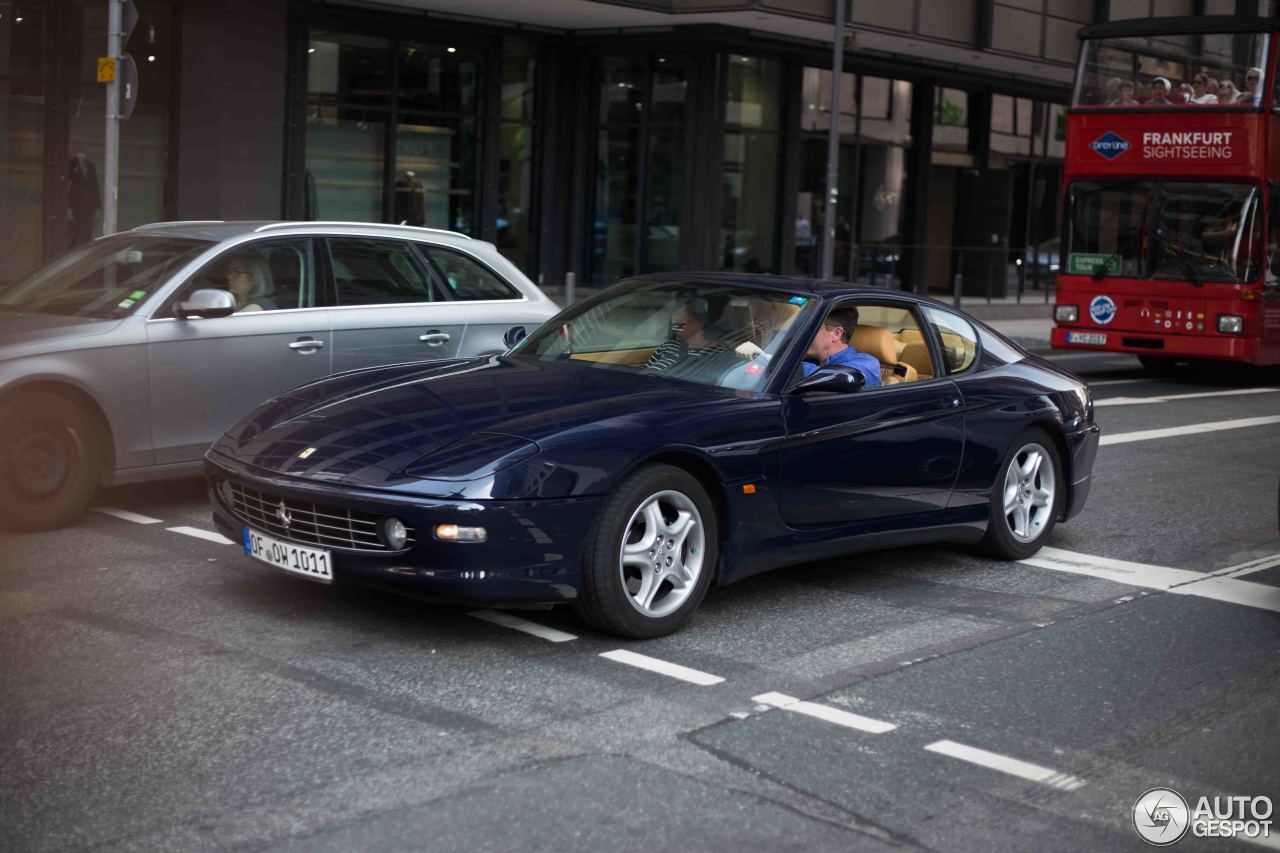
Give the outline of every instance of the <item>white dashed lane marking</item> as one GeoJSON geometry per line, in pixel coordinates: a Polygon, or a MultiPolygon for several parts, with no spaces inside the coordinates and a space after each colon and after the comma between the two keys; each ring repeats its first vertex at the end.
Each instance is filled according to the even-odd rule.
{"type": "Polygon", "coordinates": [[[1132,586],[1161,590],[1172,594],[1187,595],[1273,611],[1280,612],[1280,587],[1271,586],[1208,573],[1124,561],[1046,547],[1033,556],[1020,561],[1024,564],[1053,570],[1101,578],[1132,586]]]}
{"type": "Polygon", "coordinates": [[[578,636],[504,613],[490,610],[482,610],[469,613],[472,617],[518,631],[556,643],[576,640],[578,636]]]}
{"type": "Polygon", "coordinates": [[[925,746],[926,750],[961,760],[1020,778],[1043,784],[1066,791],[1075,791],[1086,784],[1082,779],[1045,767],[996,753],[948,740],[941,740],[925,746]]]}
{"type": "Polygon", "coordinates": [[[188,526],[177,526],[175,527],[165,528],[169,531],[216,543],[229,545],[235,543],[218,533],[188,526]]]}
{"type": "Polygon", "coordinates": [[[667,676],[675,679],[702,686],[709,686],[725,681],[722,677],[717,676],[626,650],[615,650],[599,654],[600,656],[614,661],[667,676]]]}
{"type": "Polygon", "coordinates": [[[126,510],[102,506],[97,507],[93,507],[92,511],[96,512],[134,523],[146,525],[162,523],[163,520],[136,513],[126,510]]]}
{"type": "Polygon", "coordinates": [[[1195,424],[1178,427],[1135,431],[1108,435],[1104,434],[1100,440],[1100,445],[1110,445],[1186,435],[1259,426],[1280,423],[1280,416],[1257,417],[1195,424]]]}
{"type": "Polygon", "coordinates": [[[894,730],[896,725],[816,703],[799,700],[781,693],[771,692],[752,697],[753,702],[808,716],[849,728],[874,734],[880,734],[894,730]]]}
{"type": "Polygon", "coordinates": [[[1118,397],[1101,399],[1094,402],[1095,408],[1110,406],[1152,404],[1160,404],[1195,399],[1265,394],[1275,393],[1280,389],[1274,388],[1247,388],[1221,391],[1205,392],[1196,392],[1172,395],[1135,397],[1118,397]]]}

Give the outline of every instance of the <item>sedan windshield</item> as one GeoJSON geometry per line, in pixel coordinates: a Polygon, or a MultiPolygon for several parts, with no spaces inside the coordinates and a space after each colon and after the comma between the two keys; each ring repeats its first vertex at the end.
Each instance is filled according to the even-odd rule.
{"type": "Polygon", "coordinates": [[[761,390],[771,375],[804,307],[813,302],[811,296],[753,289],[733,284],[639,280],[622,283],[579,305],[554,324],[544,325],[515,347],[509,354],[547,360],[573,359],[600,369],[618,370],[743,390],[761,390]]]}
{"type": "Polygon", "coordinates": [[[1262,263],[1261,198],[1258,188],[1244,184],[1171,182],[1078,182],[1069,188],[1068,251],[1065,267],[1068,274],[1185,280],[1197,284],[1206,281],[1242,283],[1256,279],[1262,263]]]}
{"type": "Polygon", "coordinates": [[[62,315],[106,319],[122,317],[130,313],[188,261],[214,244],[205,240],[149,236],[130,232],[95,241],[77,248],[45,265],[0,294],[0,311],[62,315]]]}

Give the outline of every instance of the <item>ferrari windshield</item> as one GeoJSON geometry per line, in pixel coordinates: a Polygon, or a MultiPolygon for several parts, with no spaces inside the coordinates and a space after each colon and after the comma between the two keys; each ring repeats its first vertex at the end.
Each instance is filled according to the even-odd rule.
{"type": "Polygon", "coordinates": [[[118,318],[128,314],[188,261],[214,244],[205,240],[150,236],[129,232],[85,244],[50,262],[0,294],[0,311],[63,315],[105,319],[118,318]]]}
{"type": "Polygon", "coordinates": [[[1200,33],[1138,37],[1086,39],[1083,46],[1072,106],[1118,109],[1140,109],[1182,107],[1189,109],[1259,108],[1265,88],[1268,35],[1261,33],[1200,33]]]}
{"type": "Polygon", "coordinates": [[[558,325],[545,325],[515,347],[510,354],[547,360],[572,359],[603,369],[626,371],[742,390],[761,390],[775,370],[779,356],[806,305],[814,301],[807,295],[754,289],[735,284],[696,282],[646,281],[642,279],[622,284],[576,306],[558,325]]]}

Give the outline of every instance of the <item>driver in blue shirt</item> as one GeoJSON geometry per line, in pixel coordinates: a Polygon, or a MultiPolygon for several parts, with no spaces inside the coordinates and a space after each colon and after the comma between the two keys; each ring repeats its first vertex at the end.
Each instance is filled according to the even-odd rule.
{"type": "MultiPolygon", "coordinates": [[[[864,387],[881,385],[880,362],[873,356],[859,352],[850,343],[851,336],[858,323],[858,312],[856,306],[833,310],[822,323],[806,351],[802,367],[803,376],[808,376],[823,366],[836,365],[856,368],[864,377],[864,387]]],[[[767,360],[771,357],[751,341],[738,346],[735,351],[742,357],[752,359],[759,357],[767,360]]]]}
{"type": "Polygon", "coordinates": [[[854,367],[864,376],[864,387],[880,385],[880,362],[873,356],[859,352],[850,343],[851,336],[858,322],[858,312],[856,306],[833,310],[822,323],[806,351],[802,366],[803,376],[809,376],[821,367],[835,365],[854,367]]]}

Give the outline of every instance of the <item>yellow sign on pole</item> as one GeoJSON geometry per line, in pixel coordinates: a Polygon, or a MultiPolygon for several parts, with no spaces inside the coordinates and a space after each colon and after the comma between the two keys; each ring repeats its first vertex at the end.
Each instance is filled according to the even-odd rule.
{"type": "Polygon", "coordinates": [[[116,58],[112,56],[106,56],[97,58],[97,82],[102,83],[110,83],[116,81],[116,58]]]}

